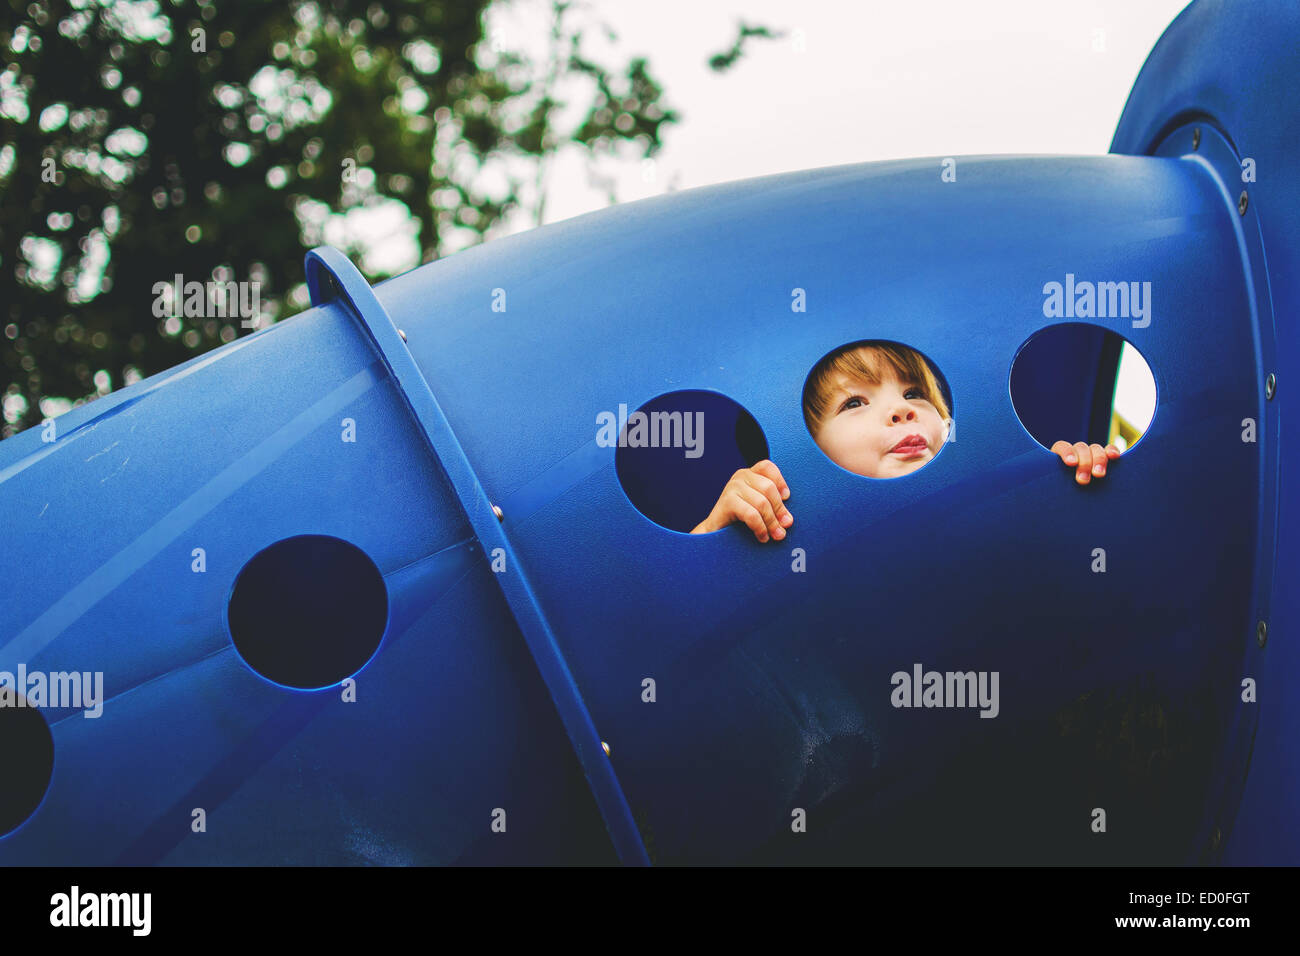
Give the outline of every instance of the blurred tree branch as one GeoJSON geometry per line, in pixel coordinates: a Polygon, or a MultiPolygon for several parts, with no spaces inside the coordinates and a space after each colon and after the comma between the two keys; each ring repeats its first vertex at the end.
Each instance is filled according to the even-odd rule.
{"type": "Polygon", "coordinates": [[[345,227],[353,213],[389,210],[402,214],[422,262],[481,240],[523,202],[511,163],[535,163],[533,219],[543,221],[546,163],[571,143],[593,155],[626,144],[647,158],[658,150],[663,127],[678,120],[642,58],[612,68],[581,52],[590,14],[570,0],[553,0],[550,57],[543,63],[483,32],[491,0],[299,0],[292,3],[122,0],[9,0],[0,10],[0,220],[0,329],[3,333],[3,437],[42,421],[41,399],[53,396],[82,402],[185,361],[242,333],[239,319],[155,315],[155,285],[172,279],[258,282],[265,324],[306,307],[302,253],[327,239],[355,259],[372,282],[388,275],[345,227]],[[582,122],[574,130],[557,129],[559,85],[574,78],[586,80],[582,122]],[[484,185],[505,167],[504,186],[484,185]]]}

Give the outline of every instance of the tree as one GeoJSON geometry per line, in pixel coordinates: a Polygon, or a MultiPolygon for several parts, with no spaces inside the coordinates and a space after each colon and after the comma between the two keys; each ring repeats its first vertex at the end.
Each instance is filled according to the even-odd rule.
{"type": "MultiPolygon", "coordinates": [[[[301,257],[350,213],[387,207],[400,211],[423,262],[481,240],[531,193],[535,219],[542,221],[544,163],[559,149],[574,143],[591,156],[622,149],[647,158],[659,150],[662,129],[678,119],[642,58],[612,69],[583,54],[583,35],[594,24],[586,7],[552,0],[550,50],[544,61],[483,34],[484,19],[494,0],[299,0],[289,3],[130,0],[10,1],[0,31],[7,64],[0,76],[0,326],[3,330],[4,437],[42,421],[41,398],[59,396],[82,402],[167,368],[307,306],[301,257]],[[208,304],[202,317],[190,316],[158,291],[178,274],[188,281],[256,283],[261,316],[247,323],[208,304]],[[558,125],[567,103],[558,90],[583,80],[582,120],[570,130],[558,125]],[[487,168],[498,169],[507,186],[494,192],[478,184],[487,168]],[[532,168],[534,183],[516,172],[520,160],[532,168]]],[[[391,272],[368,261],[364,247],[330,236],[374,282],[391,272]]]]}

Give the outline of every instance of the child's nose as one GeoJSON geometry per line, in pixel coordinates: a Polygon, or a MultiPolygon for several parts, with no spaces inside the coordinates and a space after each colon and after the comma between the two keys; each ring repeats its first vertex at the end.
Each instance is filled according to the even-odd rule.
{"type": "Polygon", "coordinates": [[[909,421],[915,419],[915,411],[907,406],[893,410],[892,417],[892,422],[909,421]]]}

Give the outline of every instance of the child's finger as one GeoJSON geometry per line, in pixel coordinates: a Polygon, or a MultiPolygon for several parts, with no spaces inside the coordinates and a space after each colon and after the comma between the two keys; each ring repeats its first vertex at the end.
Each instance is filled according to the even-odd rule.
{"type": "Polygon", "coordinates": [[[1104,477],[1106,470],[1106,466],[1109,461],[1109,458],[1106,449],[1099,444],[1093,444],[1090,449],[1092,453],[1092,474],[1097,477],[1104,477]]]}
{"type": "Polygon", "coordinates": [[[772,537],[779,540],[785,537],[785,531],[776,516],[771,501],[763,492],[749,485],[742,485],[737,487],[737,493],[745,502],[758,511],[765,526],[765,532],[772,537]]]}
{"type": "Polygon", "coordinates": [[[1079,442],[1074,445],[1074,450],[1077,461],[1076,481],[1081,484],[1089,484],[1092,466],[1092,452],[1090,447],[1087,443],[1079,442]]]}
{"type": "Polygon", "coordinates": [[[730,511],[733,515],[744,523],[755,535],[760,542],[766,542],[768,538],[767,526],[759,510],[745,500],[737,493],[735,499],[731,502],[730,511]]]}
{"type": "Polygon", "coordinates": [[[760,473],[750,471],[745,475],[747,484],[763,495],[771,504],[776,519],[781,526],[788,527],[793,523],[793,519],[783,501],[777,483],[760,473]]]}
{"type": "Polygon", "coordinates": [[[1059,455],[1067,465],[1074,465],[1077,461],[1077,457],[1074,453],[1072,443],[1062,440],[1056,442],[1051,449],[1052,453],[1059,455]]]}
{"type": "Polygon", "coordinates": [[[753,465],[752,470],[772,480],[776,484],[782,499],[788,498],[790,494],[788,485],[775,464],[767,458],[753,465]]]}
{"type": "Polygon", "coordinates": [[[1122,453],[1114,444],[1108,444],[1106,447],[1106,451],[1108,458],[1112,459],[1120,457],[1122,453]]]}

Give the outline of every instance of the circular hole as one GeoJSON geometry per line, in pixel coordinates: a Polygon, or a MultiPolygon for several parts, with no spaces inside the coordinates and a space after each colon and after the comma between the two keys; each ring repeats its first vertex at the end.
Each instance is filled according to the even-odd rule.
{"type": "Polygon", "coordinates": [[[275,683],[299,689],[316,689],[334,685],[357,672],[376,653],[389,618],[386,585],[377,567],[361,549],[336,537],[305,534],[276,542],[250,559],[236,578],[227,609],[229,631],[237,651],[252,670],[275,683]]]}
{"type": "Polygon", "coordinates": [[[52,777],[54,754],[53,738],[46,720],[37,708],[28,703],[25,697],[10,685],[0,686],[0,753],[3,757],[3,783],[0,787],[0,837],[7,835],[22,825],[38,808],[45,795],[52,777]]]}
{"type": "Polygon", "coordinates": [[[1063,323],[1039,330],[1021,347],[1012,364],[1009,387],[1014,409],[1026,431],[1048,451],[1059,441],[1116,446],[1122,453],[1133,447],[1149,429],[1156,407],[1156,384],[1148,363],[1131,343],[1115,332],[1087,323],[1063,323]]]}
{"type": "Polygon", "coordinates": [[[830,460],[845,470],[867,477],[889,479],[912,474],[933,460],[952,435],[953,405],[947,383],[935,365],[921,353],[905,344],[884,340],[862,340],[839,347],[820,359],[810,372],[803,390],[804,422],[817,445],[830,460]]]}
{"type": "Polygon", "coordinates": [[[758,422],[740,404],[720,393],[701,390],[682,390],[658,396],[628,415],[624,424],[611,412],[604,413],[607,443],[617,440],[615,459],[617,477],[632,504],[651,521],[670,530],[688,533],[710,514],[723,488],[738,469],[747,468],[768,457],[768,442],[758,422]]]}

